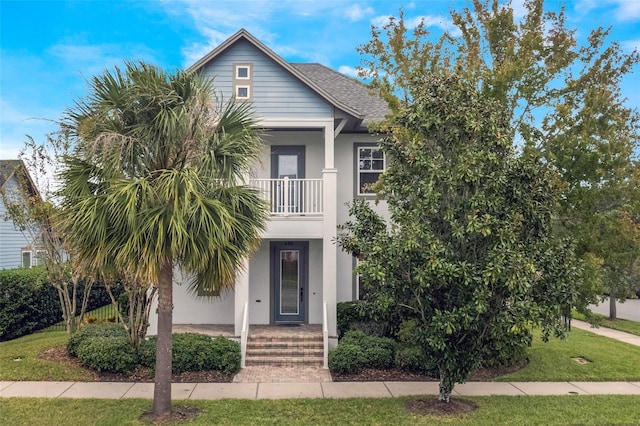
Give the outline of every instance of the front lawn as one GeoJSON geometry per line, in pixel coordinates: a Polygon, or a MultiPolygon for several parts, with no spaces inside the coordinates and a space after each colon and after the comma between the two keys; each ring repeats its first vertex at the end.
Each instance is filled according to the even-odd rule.
{"type": "Polygon", "coordinates": [[[495,381],[613,381],[640,380],[640,347],[635,346],[597,335],[593,333],[573,328],[565,341],[553,338],[547,343],[541,341],[539,334],[536,334],[532,347],[528,349],[529,364],[522,369],[513,373],[501,376],[495,381]],[[587,360],[588,364],[580,364],[573,359],[580,358],[587,360]]]}
{"type": "Polygon", "coordinates": [[[40,332],[8,341],[0,343],[0,380],[7,381],[93,381],[93,376],[88,370],[72,365],[68,365],[40,358],[39,355],[46,350],[66,345],[68,335],[63,331],[50,331],[48,332],[40,332]]]}
{"type": "MultiPolygon", "coordinates": [[[[556,425],[579,424],[590,425],[613,424],[637,424],[638,396],[532,396],[522,397],[494,396],[486,397],[464,398],[477,403],[477,411],[465,415],[428,416],[411,413],[406,408],[407,402],[415,398],[353,399],[238,400],[192,401],[178,403],[200,409],[199,415],[188,424],[258,425],[273,424],[320,425],[375,424],[412,425],[420,424],[507,425],[556,425]]],[[[40,424],[46,418],[48,424],[64,425],[93,424],[109,425],[142,424],[138,418],[151,408],[151,402],[146,400],[46,399],[11,398],[0,400],[0,411],[5,422],[12,425],[27,425],[40,424]]]]}

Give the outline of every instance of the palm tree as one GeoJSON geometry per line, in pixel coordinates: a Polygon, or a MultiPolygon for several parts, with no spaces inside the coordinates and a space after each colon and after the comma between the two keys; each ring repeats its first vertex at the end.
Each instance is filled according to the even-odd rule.
{"type": "Polygon", "coordinates": [[[89,84],[90,94],[68,110],[63,121],[64,128],[75,140],[74,152],[64,160],[61,195],[65,228],[71,237],[74,251],[83,269],[106,275],[119,271],[135,271],[142,281],[158,283],[158,332],[153,416],[165,417],[171,412],[172,302],[173,268],[178,267],[194,276],[189,288],[194,292],[205,285],[222,291],[232,289],[236,272],[244,264],[243,260],[256,249],[266,222],[266,208],[257,191],[242,184],[251,166],[257,160],[261,145],[261,136],[248,103],[216,102],[212,82],[199,76],[181,71],[168,74],[154,66],[143,63],[126,63],[124,70],[118,69],[93,77],[89,84]]]}

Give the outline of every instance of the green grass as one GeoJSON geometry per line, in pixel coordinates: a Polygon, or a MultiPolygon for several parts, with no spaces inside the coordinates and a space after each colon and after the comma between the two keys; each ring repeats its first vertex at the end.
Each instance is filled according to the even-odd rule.
{"type": "Polygon", "coordinates": [[[516,372],[499,377],[497,381],[609,381],[640,380],[640,347],[620,342],[585,331],[573,328],[566,340],[561,340],[553,338],[547,343],[542,342],[538,334],[535,336],[532,347],[528,349],[529,365],[516,372]],[[581,357],[591,362],[583,366],[571,358],[581,357]]]}
{"type": "MultiPolygon", "coordinates": [[[[640,336],[640,322],[633,321],[622,319],[611,320],[605,315],[595,313],[593,314],[598,320],[599,326],[605,327],[621,331],[640,336]]],[[[573,318],[579,320],[586,321],[585,316],[575,311],[571,314],[573,318]]]]}
{"type": "Polygon", "coordinates": [[[63,331],[37,333],[9,341],[0,343],[0,380],[67,381],[92,381],[91,373],[84,369],[41,359],[37,356],[42,352],[53,347],[66,345],[68,335],[63,331]]]}
{"type": "MultiPolygon", "coordinates": [[[[259,425],[284,424],[342,425],[349,424],[386,425],[449,424],[478,425],[556,425],[579,424],[590,425],[613,424],[638,424],[637,406],[640,401],[639,396],[543,396],[515,397],[501,396],[466,398],[477,403],[479,407],[475,412],[456,416],[425,416],[412,414],[404,408],[408,398],[364,399],[320,399],[264,400],[251,401],[245,400],[191,401],[179,403],[197,407],[201,410],[197,418],[187,424],[259,425]]],[[[145,400],[45,399],[12,398],[0,400],[0,410],[5,423],[13,425],[41,424],[44,418],[47,424],[66,425],[131,425],[142,424],[139,420],[141,414],[150,409],[151,402],[145,400]]]]}

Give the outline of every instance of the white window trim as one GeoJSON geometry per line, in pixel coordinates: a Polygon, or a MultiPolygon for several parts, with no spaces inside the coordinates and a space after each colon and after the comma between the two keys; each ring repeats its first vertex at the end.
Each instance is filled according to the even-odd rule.
{"type": "Polygon", "coordinates": [[[251,86],[249,85],[235,85],[235,98],[239,100],[246,100],[251,99],[251,86]],[[247,90],[247,96],[240,96],[239,93],[239,89],[241,89],[242,88],[246,88],[247,90]]]}
{"type": "Polygon", "coordinates": [[[238,80],[251,80],[251,72],[252,72],[250,64],[236,64],[235,67],[235,79],[238,80]],[[239,75],[239,70],[243,68],[247,68],[247,76],[243,77],[239,75]]]}
{"type": "MultiPolygon", "coordinates": [[[[381,151],[381,149],[378,145],[374,144],[356,144],[355,148],[355,183],[356,195],[362,197],[371,197],[376,195],[372,192],[360,192],[361,184],[360,180],[361,176],[361,173],[370,174],[382,174],[386,170],[387,164],[386,159],[386,155],[382,155],[383,166],[381,170],[360,170],[360,151],[364,149],[375,150],[381,151]]],[[[373,156],[372,159],[373,162],[373,156]]]]}

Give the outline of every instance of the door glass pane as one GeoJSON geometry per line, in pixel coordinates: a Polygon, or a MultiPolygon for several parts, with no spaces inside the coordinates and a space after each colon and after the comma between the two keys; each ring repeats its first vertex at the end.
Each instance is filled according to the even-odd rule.
{"type": "Polygon", "coordinates": [[[297,250],[280,250],[280,314],[298,314],[299,312],[299,251],[297,250]]]}
{"type": "Polygon", "coordinates": [[[282,179],[282,178],[286,177],[293,178],[297,178],[298,170],[298,155],[286,155],[282,154],[278,156],[278,178],[282,179]]]}

